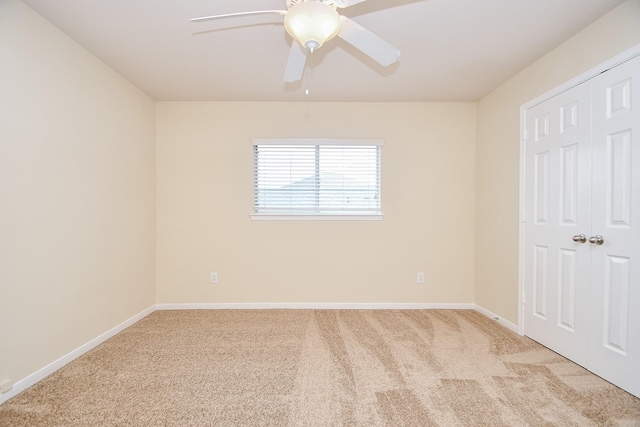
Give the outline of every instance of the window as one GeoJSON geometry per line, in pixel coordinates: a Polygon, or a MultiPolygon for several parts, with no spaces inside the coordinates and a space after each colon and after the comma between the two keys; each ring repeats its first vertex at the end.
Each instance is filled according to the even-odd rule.
{"type": "Polygon", "coordinates": [[[382,140],[255,139],[253,143],[254,153],[254,200],[253,219],[330,219],[335,216],[344,219],[381,219],[380,204],[380,155],[382,140]]]}

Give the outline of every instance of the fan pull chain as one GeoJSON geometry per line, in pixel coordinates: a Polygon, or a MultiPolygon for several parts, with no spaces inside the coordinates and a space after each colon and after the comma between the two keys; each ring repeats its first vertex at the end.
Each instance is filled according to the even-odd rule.
{"type": "Polygon", "coordinates": [[[306,86],[305,90],[305,94],[308,95],[309,95],[310,92],[309,87],[311,85],[312,77],[312,67],[310,66],[308,66],[305,75],[305,86],[306,86]]]}

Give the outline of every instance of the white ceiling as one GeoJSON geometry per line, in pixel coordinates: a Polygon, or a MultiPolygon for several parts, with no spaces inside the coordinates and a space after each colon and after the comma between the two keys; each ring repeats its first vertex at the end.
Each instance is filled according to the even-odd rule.
{"type": "Polygon", "coordinates": [[[22,0],[156,100],[262,101],[475,101],[553,48],[622,2],[624,0],[370,0],[339,11],[394,45],[401,51],[399,62],[385,69],[337,37],[311,55],[303,82],[286,85],[282,80],[291,42],[282,25],[282,17],[275,15],[259,15],[196,23],[189,22],[192,17],[244,11],[285,8],[285,0],[22,0]]]}

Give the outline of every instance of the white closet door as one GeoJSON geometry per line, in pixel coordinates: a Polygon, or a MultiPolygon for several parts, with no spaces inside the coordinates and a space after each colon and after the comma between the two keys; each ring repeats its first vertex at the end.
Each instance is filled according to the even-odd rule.
{"type": "Polygon", "coordinates": [[[525,251],[524,278],[525,295],[524,316],[526,335],[584,366],[588,363],[590,325],[589,262],[589,244],[579,240],[589,237],[591,220],[590,213],[590,174],[591,160],[590,89],[588,83],[573,88],[526,111],[525,166],[526,170],[524,247],[525,251]]]}
{"type": "Polygon", "coordinates": [[[640,397],[640,56],[600,75],[592,80],[593,130],[592,134],[593,158],[592,235],[601,235],[604,241],[601,245],[591,244],[591,305],[594,322],[590,353],[591,357],[590,370],[640,397]]]}

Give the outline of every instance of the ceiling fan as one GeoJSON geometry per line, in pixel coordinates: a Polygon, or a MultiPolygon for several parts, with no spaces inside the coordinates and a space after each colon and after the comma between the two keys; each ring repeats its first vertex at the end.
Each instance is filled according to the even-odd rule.
{"type": "Polygon", "coordinates": [[[232,17],[263,14],[276,14],[284,17],[284,25],[286,30],[294,39],[291,48],[285,71],[284,81],[289,83],[299,81],[302,77],[307,57],[307,52],[312,53],[319,48],[326,42],[337,36],[341,38],[382,65],[388,66],[396,62],[400,53],[397,49],[376,35],[345,16],[341,15],[337,12],[337,8],[345,8],[367,0],[286,0],[286,10],[261,10],[200,17],[191,19],[192,22],[197,22],[232,17]]]}

